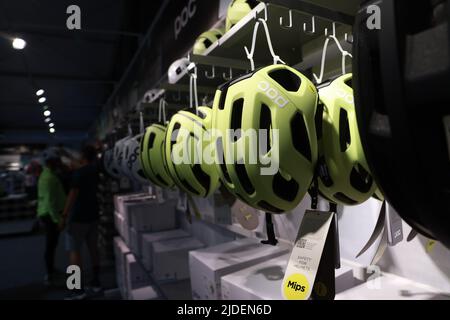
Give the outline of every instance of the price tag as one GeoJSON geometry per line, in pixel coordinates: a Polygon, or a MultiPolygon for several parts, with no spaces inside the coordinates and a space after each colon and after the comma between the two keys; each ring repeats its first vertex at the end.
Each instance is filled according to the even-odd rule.
{"type": "Polygon", "coordinates": [[[389,246],[393,246],[402,241],[403,239],[402,219],[400,217],[392,206],[388,204],[386,207],[387,211],[386,213],[387,241],[389,245],[389,246]]]}
{"type": "Polygon", "coordinates": [[[314,296],[319,298],[324,297],[334,296],[334,290],[335,244],[334,246],[335,232],[334,213],[328,212],[307,210],[305,214],[300,227],[288,264],[282,284],[282,294],[285,299],[290,300],[308,300],[315,290],[314,296]]]}

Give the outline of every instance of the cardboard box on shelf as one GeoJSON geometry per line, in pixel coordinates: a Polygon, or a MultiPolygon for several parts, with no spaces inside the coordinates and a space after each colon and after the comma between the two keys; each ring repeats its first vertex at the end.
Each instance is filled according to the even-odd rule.
{"type": "Polygon", "coordinates": [[[148,275],[144,269],[138,261],[137,261],[135,256],[131,252],[126,256],[125,271],[126,289],[129,297],[132,290],[143,287],[148,286],[150,281],[148,275]]]}
{"type": "Polygon", "coordinates": [[[125,220],[125,218],[120,212],[116,211],[115,212],[115,222],[117,231],[122,238],[124,242],[125,242],[127,246],[130,246],[130,233],[129,228],[125,220]]]}
{"type": "Polygon", "coordinates": [[[136,289],[135,289],[131,291],[129,296],[129,300],[152,300],[159,299],[159,295],[158,294],[153,286],[148,286],[136,289]]]}
{"type": "Polygon", "coordinates": [[[125,268],[126,260],[126,256],[131,253],[128,247],[123,240],[119,237],[114,237],[114,251],[115,257],[116,275],[116,279],[118,287],[121,293],[122,297],[127,297],[126,283],[125,285],[126,272],[125,268]]]}
{"type": "Polygon", "coordinates": [[[285,271],[290,255],[291,254],[286,254],[258,264],[221,277],[221,298],[224,300],[260,300],[279,300],[283,299],[281,292],[282,281],[283,281],[285,271]]]}
{"type": "Polygon", "coordinates": [[[171,280],[181,280],[189,278],[189,253],[190,251],[199,249],[204,247],[203,243],[196,239],[191,237],[184,238],[180,238],[160,241],[152,242],[152,249],[153,263],[152,272],[154,279],[158,281],[171,280]]]}
{"type": "Polygon", "coordinates": [[[176,224],[175,217],[175,211],[176,201],[174,200],[167,201],[163,203],[159,203],[154,199],[148,201],[124,202],[125,211],[124,216],[129,227],[133,227],[137,232],[156,232],[174,229],[176,224]]]}
{"type": "Polygon", "coordinates": [[[221,299],[221,277],[253,265],[255,265],[272,258],[288,253],[290,248],[286,245],[280,244],[276,246],[264,245],[257,239],[245,238],[216,246],[190,252],[189,259],[189,265],[191,280],[192,293],[193,299],[207,299],[214,300],[221,299]]]}
{"type": "MultiPolygon", "coordinates": [[[[282,283],[287,265],[290,257],[289,253],[260,263],[227,275],[221,278],[221,290],[223,300],[283,300],[282,291],[282,283]]],[[[354,278],[352,268],[346,265],[342,265],[341,268],[335,271],[336,283],[336,291],[339,292],[358,283],[354,278]]]]}
{"type": "Polygon", "coordinates": [[[154,198],[153,196],[148,193],[144,193],[140,192],[141,193],[132,193],[120,194],[114,195],[114,206],[115,210],[121,213],[125,212],[124,211],[124,203],[127,201],[133,200],[146,199],[148,200],[154,198]]]}
{"type": "Polygon", "coordinates": [[[145,233],[141,234],[141,254],[142,262],[147,271],[151,271],[153,266],[153,261],[152,257],[153,257],[152,251],[153,251],[152,245],[154,242],[179,238],[187,237],[191,236],[187,232],[181,229],[176,229],[172,230],[164,231],[152,233],[145,233]]]}

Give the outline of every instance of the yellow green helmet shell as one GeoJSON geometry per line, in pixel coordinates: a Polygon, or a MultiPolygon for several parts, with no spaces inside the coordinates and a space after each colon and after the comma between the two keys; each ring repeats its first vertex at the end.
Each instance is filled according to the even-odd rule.
{"type": "Polygon", "coordinates": [[[376,187],[368,166],[361,143],[355,111],[353,92],[351,85],[352,79],[352,74],[346,74],[334,80],[327,86],[319,90],[320,103],[324,106],[321,127],[321,133],[319,133],[319,162],[321,166],[319,177],[319,187],[320,193],[332,202],[345,205],[354,205],[359,204],[367,200],[375,193],[376,187]]]}
{"type": "Polygon", "coordinates": [[[166,134],[166,142],[165,149],[168,169],[175,183],[179,188],[193,196],[207,197],[213,194],[219,186],[219,177],[213,162],[215,158],[211,151],[209,154],[211,161],[204,160],[204,152],[208,146],[212,146],[211,138],[207,138],[210,133],[212,122],[212,112],[211,108],[205,107],[198,107],[198,115],[187,111],[180,111],[173,116],[169,122],[166,134]]]}
{"type": "Polygon", "coordinates": [[[380,201],[384,201],[384,196],[380,189],[378,188],[377,188],[374,193],[373,197],[378,200],[380,201]]]}
{"type": "Polygon", "coordinates": [[[318,98],[317,90],[310,80],[293,68],[283,65],[272,65],[226,83],[217,90],[213,106],[213,127],[217,130],[216,137],[217,167],[222,183],[237,197],[252,207],[272,213],[281,213],[294,209],[305,195],[311,184],[317,159],[317,142],[315,124],[315,115],[318,98]],[[269,165],[263,163],[260,159],[267,160],[271,158],[277,168],[274,172],[262,174],[269,165]],[[260,154],[258,161],[250,161],[251,155],[260,154]],[[249,136],[256,130],[255,138],[250,139],[257,143],[249,143],[249,136]],[[231,136],[228,130],[241,133],[237,136],[231,136]],[[262,150],[261,143],[266,143],[267,147],[262,150]],[[227,161],[226,157],[231,154],[233,159],[227,161]],[[237,151],[245,149],[244,156],[237,151]],[[269,133],[260,139],[260,134],[269,133]]]}
{"type": "Polygon", "coordinates": [[[141,140],[140,157],[141,166],[147,178],[156,185],[165,188],[171,188],[174,184],[172,178],[169,173],[167,166],[165,154],[165,144],[166,126],[159,124],[154,124],[148,127],[147,126],[143,139],[141,140]]]}
{"type": "Polygon", "coordinates": [[[219,29],[212,29],[203,33],[196,39],[193,50],[193,53],[197,55],[201,55],[214,43],[220,39],[223,35],[223,31],[219,29]]]}
{"type": "Polygon", "coordinates": [[[226,20],[226,26],[225,30],[227,32],[236,24],[243,18],[254,8],[259,4],[259,1],[253,0],[233,0],[230,4],[228,8],[226,20]]]}

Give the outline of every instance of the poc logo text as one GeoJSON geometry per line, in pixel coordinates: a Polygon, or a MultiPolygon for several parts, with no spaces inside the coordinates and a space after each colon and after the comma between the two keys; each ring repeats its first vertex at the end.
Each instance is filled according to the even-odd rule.
{"type": "Polygon", "coordinates": [[[290,102],[284,97],[275,89],[271,87],[269,83],[265,81],[262,81],[258,83],[258,89],[266,94],[266,96],[272,100],[278,107],[283,108],[290,102]]]}
{"type": "Polygon", "coordinates": [[[176,17],[174,25],[175,35],[175,39],[177,39],[179,34],[183,28],[187,25],[188,21],[195,15],[197,9],[196,4],[196,0],[189,0],[188,4],[183,8],[179,16],[176,17]]]}

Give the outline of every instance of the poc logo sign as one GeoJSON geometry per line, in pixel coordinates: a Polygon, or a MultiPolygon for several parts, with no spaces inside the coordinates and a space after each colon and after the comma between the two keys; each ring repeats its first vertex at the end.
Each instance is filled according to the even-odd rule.
{"type": "Polygon", "coordinates": [[[196,0],[189,0],[188,4],[183,8],[180,14],[176,17],[174,25],[175,35],[175,39],[177,39],[179,34],[183,28],[187,25],[188,21],[195,15],[197,9],[196,4],[195,5],[196,0]]]}
{"type": "Polygon", "coordinates": [[[271,87],[269,83],[265,81],[262,81],[258,83],[258,89],[266,94],[266,96],[272,100],[278,107],[283,108],[287,105],[289,101],[284,97],[275,89],[271,87]]]}
{"type": "Polygon", "coordinates": [[[350,94],[345,91],[342,89],[337,89],[336,92],[337,96],[343,99],[348,103],[350,104],[354,104],[354,98],[353,94],[350,94]]]}

